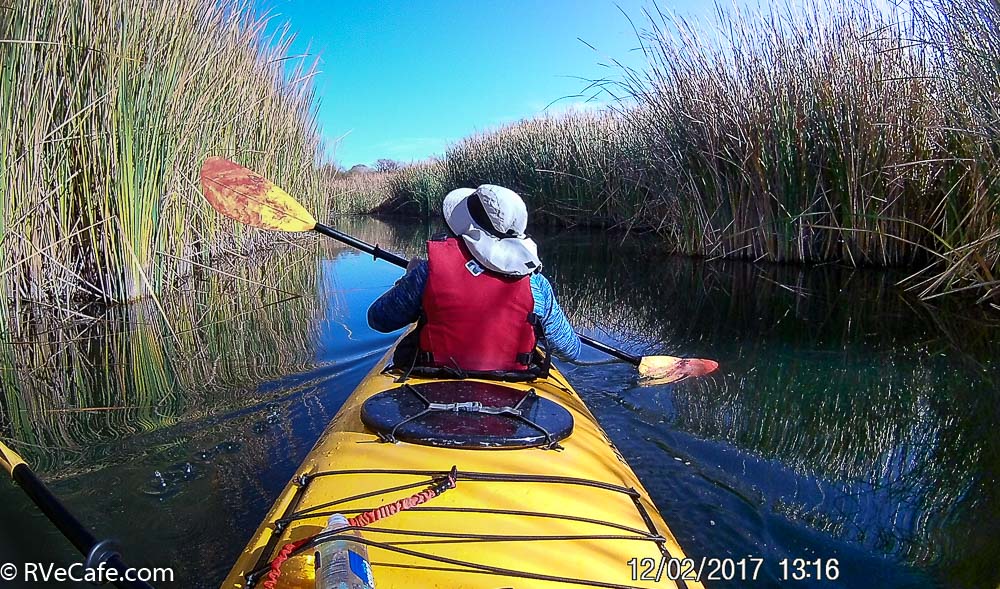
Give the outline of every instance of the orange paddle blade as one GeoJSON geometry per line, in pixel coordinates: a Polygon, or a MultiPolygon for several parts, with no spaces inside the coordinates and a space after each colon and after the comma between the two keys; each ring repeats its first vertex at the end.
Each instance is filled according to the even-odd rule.
{"type": "Polygon", "coordinates": [[[643,384],[666,384],[680,381],[692,377],[700,377],[711,373],[718,369],[718,361],[694,358],[682,358],[670,356],[647,356],[642,358],[638,370],[643,384]]]}
{"type": "Polygon", "coordinates": [[[316,220],[306,209],[285,191],[262,176],[221,157],[207,158],[201,170],[201,181],[203,194],[210,204],[220,213],[250,226],[271,230],[299,232],[312,230],[316,225],[316,220]]]}

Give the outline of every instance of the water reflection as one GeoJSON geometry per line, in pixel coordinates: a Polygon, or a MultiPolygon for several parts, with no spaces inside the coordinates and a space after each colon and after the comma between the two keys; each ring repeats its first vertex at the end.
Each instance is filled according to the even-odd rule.
{"type": "MultiPolygon", "coordinates": [[[[623,365],[568,367],[572,379],[636,469],[683,544],[696,556],[760,555],[771,563],[760,586],[777,585],[777,559],[836,555],[843,560],[842,586],[932,586],[939,583],[996,588],[1000,500],[993,486],[998,477],[997,326],[967,308],[928,309],[893,289],[894,275],[875,272],[737,264],[650,256],[638,236],[624,241],[593,232],[567,231],[537,235],[543,260],[564,308],[581,328],[634,350],[716,357],[724,368],[715,376],[670,387],[637,388],[632,370],[623,365]]],[[[365,327],[365,309],[399,274],[399,269],[315,239],[284,248],[260,259],[235,260],[224,273],[202,271],[165,298],[162,312],[156,305],[137,306],[67,326],[25,317],[0,321],[0,426],[86,518],[126,541],[139,562],[183,564],[182,587],[215,586],[324,425],[395,336],[375,334],[365,327]]],[[[343,219],[337,228],[406,255],[418,254],[439,225],[343,219]]],[[[40,538],[35,551],[56,536],[22,504],[15,518],[40,538]]],[[[0,498],[15,498],[1,487],[0,498]]]]}
{"type": "MultiPolygon", "coordinates": [[[[581,261],[574,260],[584,244],[555,238],[545,251],[564,305],[580,320],[640,349],[657,349],[715,356],[724,366],[722,374],[662,392],[654,402],[645,391],[626,396],[640,420],[661,421],[700,440],[720,442],[712,448],[691,444],[694,460],[703,459],[705,476],[764,510],[868,549],[938,570],[941,576],[968,586],[994,587],[1000,579],[992,562],[1000,547],[992,536],[1000,511],[993,486],[998,476],[997,434],[990,430],[1000,417],[995,370],[1000,345],[996,323],[968,308],[927,308],[891,287],[893,276],[876,272],[720,263],[674,258],[643,264],[641,249],[588,247],[581,261]],[[720,448],[736,449],[722,457],[720,448]]],[[[707,549],[724,549],[707,541],[707,549]]]]}
{"type": "Polygon", "coordinates": [[[316,254],[287,248],[261,261],[240,261],[217,272],[199,272],[164,299],[170,302],[162,307],[151,302],[105,312],[96,318],[80,317],[68,325],[45,317],[8,317],[0,322],[0,353],[3,414],[9,434],[29,448],[28,453],[43,471],[52,463],[91,465],[95,457],[86,450],[96,441],[119,438],[211,414],[221,408],[246,403],[240,392],[261,382],[305,369],[313,356],[311,344],[326,308],[317,306],[316,254]]]}

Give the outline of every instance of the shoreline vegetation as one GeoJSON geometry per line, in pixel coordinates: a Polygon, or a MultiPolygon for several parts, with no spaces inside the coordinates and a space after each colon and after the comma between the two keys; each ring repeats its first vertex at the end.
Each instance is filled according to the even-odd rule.
{"type": "Polygon", "coordinates": [[[41,309],[72,316],[88,304],[112,305],[169,294],[190,273],[212,268],[218,257],[244,254],[286,237],[241,226],[212,212],[199,194],[197,171],[206,155],[225,156],[276,180],[321,219],[332,213],[434,215],[448,189],[493,182],[524,193],[537,223],[599,226],[654,233],[663,251],[709,258],[913,268],[904,285],[925,299],[956,293],[1000,311],[1000,71],[999,7],[990,0],[928,0],[889,10],[866,0],[848,5],[822,0],[758,11],[726,7],[709,23],[696,23],[655,11],[634,24],[647,64],[640,71],[617,66],[617,75],[592,83],[589,93],[614,99],[608,109],[526,120],[457,141],[440,159],[375,173],[345,175],[324,159],[311,80],[317,70],[307,56],[288,54],[292,37],[287,28],[267,36],[269,16],[256,13],[250,0],[140,0],[127,11],[115,3],[71,1],[15,3],[0,27],[0,316],[41,309]]]}
{"type": "Polygon", "coordinates": [[[619,77],[594,82],[590,90],[616,97],[611,109],[526,120],[457,141],[439,159],[376,173],[342,175],[334,181],[334,208],[343,213],[434,215],[448,189],[491,182],[506,185],[525,195],[537,223],[580,224],[655,232],[665,251],[696,256],[760,261],[913,268],[903,285],[924,299],[958,293],[1000,311],[1000,146],[1000,31],[1000,7],[988,0],[939,0],[886,11],[867,1],[848,4],[816,0],[800,8],[778,7],[762,12],[727,7],[707,26],[656,12],[636,25],[647,64],[642,72],[619,67],[619,77]]]}
{"type": "Polygon", "coordinates": [[[279,179],[319,215],[327,214],[326,199],[321,198],[322,146],[316,120],[316,103],[311,83],[315,64],[288,53],[292,37],[287,28],[267,36],[268,16],[255,13],[249,0],[136,0],[127,6],[120,3],[64,0],[57,2],[16,2],[4,8],[0,28],[0,209],[0,313],[34,309],[52,309],[70,314],[87,303],[117,304],[151,295],[156,298],[189,274],[221,255],[246,252],[275,240],[212,213],[199,193],[198,170],[207,155],[223,155],[279,179]]]}

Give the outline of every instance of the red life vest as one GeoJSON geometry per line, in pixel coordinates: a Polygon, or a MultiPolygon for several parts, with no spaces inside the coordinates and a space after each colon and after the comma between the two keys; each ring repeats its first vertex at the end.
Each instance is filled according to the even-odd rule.
{"type": "Polygon", "coordinates": [[[420,348],[431,366],[458,368],[471,371],[523,371],[528,369],[531,354],[537,342],[529,316],[533,313],[534,303],[528,276],[506,276],[486,270],[476,262],[463,242],[454,238],[427,242],[429,275],[423,294],[422,305],[426,321],[420,331],[420,348]]]}

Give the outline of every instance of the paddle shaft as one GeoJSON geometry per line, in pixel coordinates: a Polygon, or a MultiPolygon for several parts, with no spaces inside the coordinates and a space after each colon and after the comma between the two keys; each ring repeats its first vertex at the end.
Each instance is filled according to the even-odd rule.
{"type": "MultiPolygon", "coordinates": [[[[369,244],[321,223],[316,223],[314,230],[319,233],[337,240],[350,246],[370,254],[377,259],[381,259],[403,268],[407,266],[409,260],[396,254],[383,250],[376,245],[369,244]]],[[[593,348],[636,366],[640,364],[642,359],[577,332],[578,336],[583,343],[593,348]]]]}
{"type": "MultiPolygon", "coordinates": [[[[100,542],[70,513],[62,503],[35,474],[27,464],[22,462],[14,465],[10,472],[11,476],[39,509],[82,554],[88,557],[100,542]]],[[[106,568],[116,570],[120,579],[124,579],[125,573],[129,568],[124,563],[119,555],[115,554],[106,560],[106,568]]],[[[119,589],[153,589],[150,584],[140,581],[131,581],[120,580],[114,583],[119,589]]]]}

